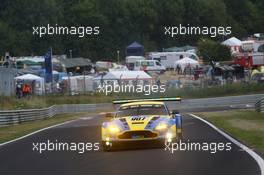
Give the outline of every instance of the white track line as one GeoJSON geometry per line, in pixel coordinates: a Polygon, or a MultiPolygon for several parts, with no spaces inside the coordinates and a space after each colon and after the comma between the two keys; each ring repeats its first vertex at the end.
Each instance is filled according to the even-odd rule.
{"type": "Polygon", "coordinates": [[[246,146],[230,136],[221,130],[211,123],[193,114],[189,114],[193,117],[205,123],[214,129],[219,133],[229,140],[235,144],[243,150],[247,152],[257,163],[259,166],[261,171],[261,175],[264,175],[264,160],[256,153],[251,149],[246,146]]]}
{"type": "Polygon", "coordinates": [[[83,117],[79,118],[79,120],[91,120],[95,118],[93,117],[83,117]]]}
{"type": "Polygon", "coordinates": [[[59,126],[69,123],[74,121],[76,120],[69,120],[71,121],[66,121],[66,122],[54,125],[41,129],[28,134],[23,136],[10,141],[8,141],[4,143],[0,144],[0,147],[6,145],[20,140],[35,134],[43,131],[46,130],[59,126]]]}

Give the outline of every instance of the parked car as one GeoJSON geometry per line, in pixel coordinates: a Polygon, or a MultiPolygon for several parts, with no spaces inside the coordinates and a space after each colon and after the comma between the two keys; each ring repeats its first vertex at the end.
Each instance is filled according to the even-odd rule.
{"type": "Polygon", "coordinates": [[[153,60],[140,60],[136,61],[136,62],[134,70],[142,70],[146,72],[153,73],[153,72],[158,73],[164,73],[166,70],[165,66],[162,65],[159,61],[153,60]]]}

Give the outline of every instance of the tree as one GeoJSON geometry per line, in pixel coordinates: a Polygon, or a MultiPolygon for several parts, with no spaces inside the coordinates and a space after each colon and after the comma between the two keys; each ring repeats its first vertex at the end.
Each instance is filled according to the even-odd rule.
{"type": "MultiPolygon", "coordinates": [[[[38,0],[1,0],[0,7],[0,54],[4,54],[5,51],[9,51],[15,55],[43,55],[51,45],[55,54],[68,54],[70,49],[75,57],[87,57],[94,60],[103,59],[116,58],[116,51],[120,49],[120,57],[124,56],[126,46],[132,42],[137,41],[143,44],[146,51],[160,51],[164,48],[176,46],[191,45],[196,45],[202,36],[196,35],[182,35],[172,38],[164,35],[164,26],[179,26],[179,24],[201,27],[205,26],[210,27],[225,26],[232,26],[232,35],[240,38],[245,37],[254,33],[263,33],[264,29],[264,0],[168,0],[164,1],[160,0],[91,0],[42,0],[41,2],[38,0]],[[63,26],[100,26],[100,35],[81,38],[77,36],[58,35],[39,37],[32,35],[32,26],[47,26],[47,24],[63,26]]],[[[226,48],[220,47],[217,49],[224,50],[218,54],[219,59],[226,56],[219,55],[226,52],[226,48]]],[[[215,38],[215,40],[223,39],[221,35],[215,38]]]]}
{"type": "Polygon", "coordinates": [[[231,59],[231,54],[230,49],[226,46],[212,40],[208,39],[201,39],[198,43],[198,52],[201,57],[203,57],[204,61],[208,62],[209,61],[211,60],[216,61],[230,61],[231,59]]]}

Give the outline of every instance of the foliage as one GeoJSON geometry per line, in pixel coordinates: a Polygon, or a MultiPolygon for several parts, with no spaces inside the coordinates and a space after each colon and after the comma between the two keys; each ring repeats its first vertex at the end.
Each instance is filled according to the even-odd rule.
{"type": "Polygon", "coordinates": [[[212,40],[207,39],[203,39],[198,42],[198,51],[200,56],[202,56],[204,61],[211,61],[209,60],[218,61],[229,61],[231,58],[231,54],[230,49],[226,46],[212,40]]]}
{"type": "MultiPolygon", "coordinates": [[[[173,46],[194,45],[200,40],[200,36],[196,35],[180,36],[176,38],[172,38],[164,36],[164,25],[178,26],[180,24],[194,26],[232,26],[232,35],[239,37],[244,37],[253,33],[264,32],[264,0],[165,0],[167,1],[153,0],[81,0],[76,1],[70,0],[14,0],[10,1],[6,0],[1,0],[0,7],[0,55],[3,55],[7,51],[16,56],[25,55],[44,55],[48,48],[52,45],[54,54],[69,54],[69,50],[72,50],[73,56],[76,57],[81,56],[90,58],[94,61],[100,59],[117,58],[116,50],[121,50],[121,57],[124,57],[125,46],[134,41],[138,41],[144,45],[146,51],[151,51],[155,50],[160,51],[164,48],[173,46]],[[100,26],[100,35],[91,37],[80,38],[76,36],[46,36],[41,38],[32,35],[32,26],[47,26],[47,24],[63,26],[100,26]]],[[[226,38],[220,37],[214,39],[220,41],[226,38]]]]}

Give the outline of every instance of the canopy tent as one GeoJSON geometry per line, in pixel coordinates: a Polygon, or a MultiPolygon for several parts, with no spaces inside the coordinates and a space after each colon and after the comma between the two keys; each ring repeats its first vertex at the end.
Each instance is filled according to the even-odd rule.
{"type": "Polygon", "coordinates": [[[188,52],[186,51],[191,52],[189,51],[195,52],[197,49],[197,47],[189,46],[191,45],[185,45],[187,46],[179,47],[172,47],[164,49],[164,52],[188,52]]]}
{"type": "Polygon", "coordinates": [[[193,59],[186,57],[185,58],[175,61],[174,66],[175,70],[177,66],[180,66],[183,71],[187,66],[194,67],[199,66],[199,62],[193,59]]]}
{"type": "Polygon", "coordinates": [[[32,92],[36,94],[40,95],[44,93],[45,93],[45,85],[44,78],[31,74],[26,74],[16,77],[15,78],[16,81],[20,81],[19,80],[27,83],[31,83],[30,84],[32,87],[32,92]]]}
{"type": "Polygon", "coordinates": [[[242,42],[238,39],[235,37],[231,37],[233,38],[230,38],[226,40],[223,42],[222,43],[222,44],[227,46],[230,47],[232,54],[236,53],[240,51],[240,47],[242,46],[242,42]]]}
{"type": "Polygon", "coordinates": [[[40,62],[36,62],[31,60],[23,60],[15,62],[17,63],[17,67],[19,68],[23,68],[27,66],[41,66],[41,63],[40,62]]]}
{"type": "Polygon", "coordinates": [[[80,74],[84,71],[90,71],[93,65],[90,59],[86,58],[72,58],[68,59],[61,58],[57,59],[59,61],[59,65],[61,65],[63,71],[66,72],[78,73],[80,74]]]}
{"type": "MultiPolygon", "coordinates": [[[[145,72],[143,71],[112,71],[110,72],[109,72],[104,76],[103,77],[104,80],[133,80],[140,79],[143,80],[141,79],[149,80],[153,78],[145,72]]],[[[101,79],[101,77],[97,77],[94,79],[101,79]]]]}
{"type": "Polygon", "coordinates": [[[77,94],[81,92],[90,92],[94,90],[93,83],[93,77],[88,75],[82,75],[80,76],[75,76],[63,77],[62,80],[66,81],[70,91],[71,91],[71,94],[77,94]]]}
{"type": "Polygon", "coordinates": [[[117,84],[121,82],[125,82],[125,84],[132,84],[136,82],[138,84],[150,84],[152,80],[152,77],[145,72],[143,71],[110,71],[112,72],[108,72],[106,75],[102,75],[95,78],[93,79],[99,84],[104,82],[106,84],[117,84]]]}
{"type": "Polygon", "coordinates": [[[240,40],[235,37],[231,37],[233,38],[230,38],[226,40],[223,42],[222,43],[223,45],[232,46],[230,47],[235,46],[241,46],[242,44],[241,40],[240,40]]]}
{"type": "Polygon", "coordinates": [[[78,67],[85,66],[91,66],[92,64],[91,60],[87,58],[72,58],[68,59],[58,59],[62,65],[66,68],[78,67]]]}
{"type": "Polygon", "coordinates": [[[16,57],[16,61],[19,62],[30,61],[31,62],[40,63],[44,62],[44,57],[42,56],[28,56],[24,57],[16,57]]]}
{"type": "Polygon", "coordinates": [[[128,46],[127,45],[126,52],[126,56],[144,56],[144,47],[138,43],[137,42],[133,42],[133,43],[128,46]]]}
{"type": "Polygon", "coordinates": [[[40,77],[32,74],[25,74],[17,77],[15,77],[15,79],[24,80],[39,80],[44,79],[40,77]]]}

